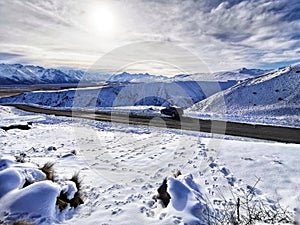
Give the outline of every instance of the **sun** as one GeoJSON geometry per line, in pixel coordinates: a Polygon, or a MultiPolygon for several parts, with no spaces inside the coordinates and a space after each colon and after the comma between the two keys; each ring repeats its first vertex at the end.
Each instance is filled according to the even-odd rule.
{"type": "Polygon", "coordinates": [[[89,24],[91,25],[91,29],[94,29],[94,31],[99,32],[111,32],[114,30],[115,24],[115,18],[113,13],[111,9],[106,5],[95,5],[91,7],[88,13],[89,15],[89,24]]]}

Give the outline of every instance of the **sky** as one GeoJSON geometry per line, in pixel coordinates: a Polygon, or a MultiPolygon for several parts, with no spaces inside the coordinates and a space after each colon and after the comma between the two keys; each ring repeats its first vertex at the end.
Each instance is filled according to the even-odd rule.
{"type": "Polygon", "coordinates": [[[216,0],[98,0],[42,0],[0,0],[0,62],[7,63],[19,63],[39,65],[47,67],[89,68],[121,70],[167,75],[177,74],[187,70],[197,72],[229,70],[245,67],[271,69],[300,62],[300,0],[230,0],[226,1],[216,0]]]}

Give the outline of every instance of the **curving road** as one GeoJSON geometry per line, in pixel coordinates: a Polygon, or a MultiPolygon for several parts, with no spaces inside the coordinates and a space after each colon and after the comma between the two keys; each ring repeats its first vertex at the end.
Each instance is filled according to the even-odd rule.
{"type": "Polygon", "coordinates": [[[49,114],[59,116],[75,117],[102,121],[132,124],[151,126],[172,129],[191,130],[189,131],[207,132],[217,134],[222,134],[245,137],[289,143],[295,143],[300,144],[300,128],[283,127],[277,126],[263,125],[242,123],[211,120],[205,120],[186,117],[182,117],[177,120],[166,117],[131,115],[124,113],[93,112],[85,111],[71,111],[48,109],[40,108],[35,106],[23,105],[20,104],[16,105],[12,104],[9,106],[13,106],[19,109],[31,112],[38,113],[49,114]]]}

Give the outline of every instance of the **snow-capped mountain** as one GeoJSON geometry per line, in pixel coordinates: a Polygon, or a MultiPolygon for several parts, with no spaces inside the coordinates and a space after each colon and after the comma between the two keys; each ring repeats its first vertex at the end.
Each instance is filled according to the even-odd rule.
{"type": "Polygon", "coordinates": [[[253,69],[241,68],[243,69],[239,69],[231,71],[225,71],[210,73],[197,73],[188,75],[182,74],[175,76],[174,79],[181,80],[193,80],[200,81],[198,80],[221,81],[231,81],[229,80],[236,81],[240,81],[252,78],[266,73],[270,71],[270,70],[253,69]]]}
{"type": "Polygon", "coordinates": [[[279,69],[258,77],[247,80],[228,89],[218,93],[192,106],[187,112],[195,115],[214,114],[235,120],[262,121],[267,121],[268,119],[275,118],[283,120],[287,122],[292,120],[300,126],[300,64],[279,69]]]}
{"type": "Polygon", "coordinates": [[[160,75],[161,76],[152,75],[148,73],[146,73],[132,74],[127,72],[123,72],[118,74],[112,75],[108,78],[107,82],[116,83],[131,83],[148,82],[152,82],[167,81],[171,79],[167,77],[160,75]]]}
{"type": "Polygon", "coordinates": [[[63,72],[57,69],[48,69],[38,66],[26,65],[26,66],[19,64],[0,64],[0,85],[21,84],[46,84],[69,83],[78,83],[78,78],[63,72]]]}
{"type": "Polygon", "coordinates": [[[82,82],[86,83],[91,82],[123,83],[159,82],[190,81],[240,81],[260,75],[267,72],[266,70],[250,69],[243,68],[239,70],[223,72],[209,73],[200,73],[188,75],[183,74],[172,77],[151,75],[147,73],[136,73],[134,74],[126,72],[115,74],[108,74],[97,71],[87,71],[62,68],[58,69],[50,68],[46,68],[39,66],[15,64],[0,64],[0,85],[25,84],[49,84],[72,83],[77,83],[82,82]]]}
{"type": "Polygon", "coordinates": [[[45,68],[38,66],[29,65],[13,64],[0,64],[0,85],[23,84],[58,84],[62,83],[97,82],[118,83],[145,82],[154,82],[167,80],[170,78],[163,76],[157,76],[146,73],[131,74],[126,72],[121,73],[112,75],[97,71],[87,71],[80,70],[61,68],[62,69],[45,68]]]}

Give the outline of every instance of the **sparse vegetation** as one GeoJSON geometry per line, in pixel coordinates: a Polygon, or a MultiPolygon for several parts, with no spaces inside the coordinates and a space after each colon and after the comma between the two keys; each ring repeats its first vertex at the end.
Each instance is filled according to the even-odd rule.
{"type": "Polygon", "coordinates": [[[48,162],[46,163],[45,163],[43,167],[40,168],[40,170],[46,174],[47,181],[48,180],[54,181],[54,163],[52,162],[48,162]]]}
{"type": "Polygon", "coordinates": [[[59,196],[57,199],[56,204],[62,212],[70,203],[70,206],[75,208],[84,203],[82,193],[82,181],[79,175],[79,173],[75,173],[70,180],[70,181],[74,182],[77,189],[77,192],[75,193],[73,198],[71,199],[68,198],[67,193],[61,191],[59,196]]]}
{"type": "Polygon", "coordinates": [[[25,157],[26,157],[26,153],[20,153],[19,155],[15,155],[15,158],[16,162],[23,163],[25,163],[26,162],[25,157]]]}
{"type": "Polygon", "coordinates": [[[256,198],[256,186],[260,180],[259,178],[253,187],[249,186],[245,192],[244,190],[241,194],[235,193],[230,189],[230,191],[232,196],[231,200],[225,197],[220,189],[218,189],[219,195],[222,200],[220,206],[221,213],[217,212],[213,215],[207,215],[207,224],[214,225],[221,225],[225,224],[232,225],[249,225],[258,223],[275,224],[294,224],[294,217],[293,213],[283,208],[278,201],[271,204],[259,198],[256,198]]]}
{"type": "Polygon", "coordinates": [[[12,224],[14,225],[33,225],[33,223],[26,221],[17,221],[12,224]]]}
{"type": "MultiPolygon", "coordinates": [[[[84,203],[82,195],[82,181],[79,175],[79,173],[75,173],[68,181],[72,181],[76,187],[76,191],[71,199],[68,199],[71,197],[67,195],[68,194],[63,192],[63,188],[60,190],[62,190],[60,194],[57,198],[56,200],[56,204],[60,211],[61,211],[69,206],[75,208],[84,203]]],[[[20,217],[8,218],[2,218],[5,220],[0,220],[0,224],[7,225],[31,225],[36,224],[32,221],[26,217],[23,217],[20,213],[20,217]],[[15,221],[16,218],[19,220],[15,221]]],[[[41,170],[46,175],[46,179],[54,182],[58,181],[55,179],[54,162],[48,162],[38,169],[41,170]]],[[[25,153],[21,153],[21,154],[15,156],[15,161],[19,163],[22,163],[26,161],[24,159],[26,155],[25,153]]],[[[24,188],[33,184],[34,182],[30,181],[26,178],[25,177],[25,182],[22,188],[24,188]]],[[[35,181],[38,182],[40,181],[35,181]]]]}
{"type": "Polygon", "coordinates": [[[167,183],[167,179],[166,177],[163,181],[163,182],[159,188],[157,190],[158,194],[155,198],[160,200],[163,207],[167,207],[170,201],[171,197],[170,195],[167,191],[167,187],[168,187],[167,183]]]}
{"type": "Polygon", "coordinates": [[[70,202],[71,207],[73,207],[75,208],[84,203],[82,193],[82,180],[79,175],[79,173],[75,173],[70,180],[70,181],[74,182],[78,191],[75,193],[74,198],[71,199],[70,202]]]}
{"type": "MultiPolygon", "coordinates": [[[[248,185],[246,189],[239,189],[238,191],[231,186],[227,187],[231,197],[225,197],[224,192],[220,188],[216,187],[216,192],[220,199],[216,202],[212,203],[209,197],[206,198],[207,204],[202,206],[206,209],[200,211],[204,214],[204,224],[211,225],[250,225],[259,223],[270,224],[294,224],[294,214],[290,211],[282,207],[279,202],[263,199],[258,196],[259,191],[256,187],[260,180],[259,178],[253,186],[248,185]]],[[[158,191],[157,199],[161,200],[163,207],[167,207],[171,199],[170,195],[167,191],[168,183],[166,177],[157,191],[158,191]]]]}

